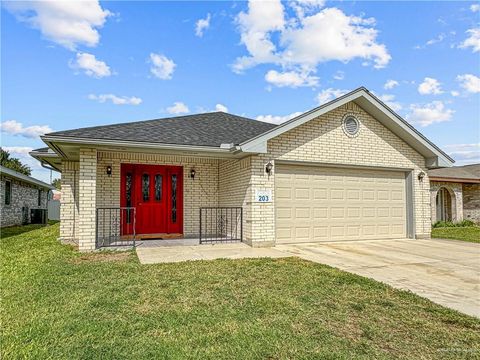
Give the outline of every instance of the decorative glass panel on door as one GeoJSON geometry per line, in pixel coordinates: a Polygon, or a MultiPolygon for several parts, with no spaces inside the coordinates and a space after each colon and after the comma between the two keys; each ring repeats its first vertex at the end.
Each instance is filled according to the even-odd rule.
{"type": "Polygon", "coordinates": [[[172,187],[171,196],[172,206],[171,208],[172,212],[171,216],[173,224],[174,223],[176,223],[177,217],[177,176],[176,174],[172,174],[171,178],[172,182],[172,187]]]}
{"type": "Polygon", "coordinates": [[[143,174],[142,179],[142,189],[143,201],[147,201],[149,200],[150,184],[150,179],[149,174],[143,174]]]}
{"type": "MultiPolygon", "coordinates": [[[[127,173],[126,176],[126,183],[125,181],[126,187],[125,192],[126,192],[125,196],[126,202],[126,207],[130,208],[132,205],[132,173],[127,173]]],[[[126,223],[129,224],[131,223],[131,209],[127,209],[126,216],[126,223]]]]}
{"type": "Polygon", "coordinates": [[[162,175],[156,174],[155,177],[155,200],[157,201],[161,201],[162,197],[162,182],[163,178],[162,175]]]}

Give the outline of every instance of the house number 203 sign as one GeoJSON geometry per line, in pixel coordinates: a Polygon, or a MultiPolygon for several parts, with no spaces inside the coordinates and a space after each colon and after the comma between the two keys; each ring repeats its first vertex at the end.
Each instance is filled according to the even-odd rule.
{"type": "Polygon", "coordinates": [[[256,189],[255,192],[255,201],[257,202],[264,203],[268,203],[272,201],[272,193],[271,189],[265,190],[260,190],[256,189]]]}

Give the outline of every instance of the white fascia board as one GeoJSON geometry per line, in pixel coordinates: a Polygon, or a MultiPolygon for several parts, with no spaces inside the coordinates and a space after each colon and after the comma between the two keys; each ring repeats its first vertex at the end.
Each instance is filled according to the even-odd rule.
{"type": "Polygon", "coordinates": [[[150,149],[173,150],[221,153],[231,153],[232,148],[225,148],[206,146],[196,146],[186,145],[170,144],[154,143],[125,141],[117,140],[96,139],[76,138],[68,137],[50,136],[46,135],[41,137],[44,142],[48,144],[52,143],[63,144],[85,145],[100,146],[115,146],[150,149]]]}
{"type": "Polygon", "coordinates": [[[443,167],[450,167],[453,165],[454,161],[445,154],[425,137],[416,130],[412,126],[402,119],[375,97],[371,94],[365,91],[363,95],[366,100],[373,104],[377,110],[381,111],[383,115],[387,116],[392,122],[402,130],[415,141],[419,144],[429,152],[429,154],[423,154],[425,158],[433,157],[437,157],[438,166],[443,167]]]}
{"type": "Polygon", "coordinates": [[[385,117],[406,134],[423,149],[423,155],[427,160],[427,167],[432,167],[428,164],[436,163],[434,167],[450,167],[455,162],[432,143],[397,115],[389,108],[364,88],[359,88],[324,105],[300,115],[269,131],[245,142],[239,145],[242,152],[246,152],[267,153],[267,141],[284,133],[337,108],[352,101],[362,98],[373,106],[385,117]]]}

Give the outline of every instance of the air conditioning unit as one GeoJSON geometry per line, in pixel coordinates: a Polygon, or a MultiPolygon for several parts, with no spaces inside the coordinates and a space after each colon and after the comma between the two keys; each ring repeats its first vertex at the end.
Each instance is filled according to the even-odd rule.
{"type": "Polygon", "coordinates": [[[46,224],[47,222],[47,210],[45,209],[31,209],[30,216],[30,223],[33,224],[46,224]]]}

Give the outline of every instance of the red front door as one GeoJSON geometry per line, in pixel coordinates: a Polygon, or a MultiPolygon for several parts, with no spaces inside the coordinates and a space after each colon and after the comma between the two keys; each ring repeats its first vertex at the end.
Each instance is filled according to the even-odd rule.
{"type": "MultiPolygon", "coordinates": [[[[183,233],[183,168],[178,166],[122,164],[121,173],[121,207],[135,207],[136,211],[135,220],[135,229],[137,234],[183,233]]],[[[128,214],[128,210],[124,210],[125,214],[122,217],[122,235],[133,234],[133,221],[132,216],[128,214]]]]}

